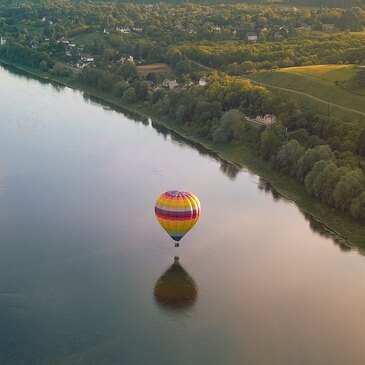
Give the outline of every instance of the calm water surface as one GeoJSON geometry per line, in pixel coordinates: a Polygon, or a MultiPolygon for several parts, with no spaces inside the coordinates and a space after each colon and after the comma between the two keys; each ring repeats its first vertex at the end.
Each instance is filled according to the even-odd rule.
{"type": "Polygon", "coordinates": [[[337,244],[304,216],[295,205],[278,197],[257,176],[225,164],[161,130],[91,101],[79,92],[42,83],[0,68],[0,365],[41,365],[187,364],[310,365],[365,364],[365,257],[358,252],[337,244]],[[194,191],[201,200],[203,212],[199,222],[176,249],[154,217],[154,202],[160,193],[172,187],[194,191]],[[184,282],[191,286],[184,291],[194,293],[188,302],[166,304],[156,292],[161,285],[184,282]],[[181,257],[173,267],[174,256],[181,257]]]}

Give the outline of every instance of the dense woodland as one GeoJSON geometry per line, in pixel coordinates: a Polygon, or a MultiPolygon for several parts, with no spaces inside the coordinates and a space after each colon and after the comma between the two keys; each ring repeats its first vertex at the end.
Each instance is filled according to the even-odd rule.
{"type": "MultiPolygon", "coordinates": [[[[365,10],[361,8],[337,9],[252,6],[248,5],[206,6],[187,4],[176,6],[163,3],[152,5],[121,4],[113,3],[101,4],[62,1],[52,2],[43,1],[38,4],[9,2],[6,6],[0,6],[0,34],[6,41],[0,48],[0,58],[29,67],[73,85],[81,85],[89,90],[97,90],[126,104],[136,104],[154,116],[170,120],[189,129],[191,133],[214,143],[250,147],[253,153],[259,155],[281,173],[300,182],[309,194],[331,207],[365,223],[365,125],[357,120],[343,120],[302,110],[293,102],[276,97],[268,90],[245,79],[234,76],[261,69],[325,63],[365,63],[365,39],[362,31],[365,24],[365,10]],[[137,66],[154,62],[167,62],[171,69],[167,74],[139,73],[137,66]],[[247,119],[270,113],[278,118],[273,126],[255,128],[247,119]],[[166,77],[175,78],[179,86],[171,90],[162,84],[166,77]],[[191,59],[218,70],[213,72],[197,66],[191,59]],[[247,37],[253,31],[258,37],[257,42],[251,43],[247,37]],[[335,31],[327,32],[322,28],[326,24],[333,24],[335,31]],[[115,30],[119,26],[129,30],[125,33],[115,30]],[[208,81],[201,86],[197,81],[202,78],[208,81]],[[79,62],[88,57],[93,60],[83,62],[79,62]]],[[[359,84],[365,84],[365,70],[359,73],[359,84]]]]}

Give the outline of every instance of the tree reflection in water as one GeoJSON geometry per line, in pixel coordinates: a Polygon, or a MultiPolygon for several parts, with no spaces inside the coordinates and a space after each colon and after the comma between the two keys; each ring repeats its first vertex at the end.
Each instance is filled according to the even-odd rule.
{"type": "Polygon", "coordinates": [[[172,310],[180,310],[190,308],[196,301],[198,292],[196,284],[192,277],[184,270],[179,261],[179,257],[174,256],[174,262],[161,276],[156,283],[154,290],[154,296],[157,303],[162,307],[172,310]]]}
{"type": "Polygon", "coordinates": [[[259,190],[271,195],[275,201],[278,201],[283,199],[283,197],[280,193],[275,190],[269,182],[265,180],[260,177],[259,179],[258,186],[259,190]]]}

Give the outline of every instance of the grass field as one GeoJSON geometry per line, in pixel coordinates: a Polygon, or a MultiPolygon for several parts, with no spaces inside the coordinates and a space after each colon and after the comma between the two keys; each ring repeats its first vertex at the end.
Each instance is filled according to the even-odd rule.
{"type": "Polygon", "coordinates": [[[311,100],[304,95],[296,95],[286,91],[277,91],[294,98],[305,108],[311,109],[323,114],[330,114],[345,118],[356,118],[365,120],[365,117],[347,110],[342,110],[336,106],[341,106],[365,113],[365,88],[361,88],[357,82],[357,74],[362,69],[354,65],[315,65],[311,66],[294,67],[256,73],[249,75],[250,79],[270,85],[298,91],[315,97],[333,104],[330,106],[315,100],[311,100]]]}
{"type": "Polygon", "coordinates": [[[141,74],[156,73],[167,73],[171,72],[171,70],[169,66],[167,64],[163,63],[156,63],[154,64],[145,65],[141,66],[137,66],[137,72],[141,74]]]}

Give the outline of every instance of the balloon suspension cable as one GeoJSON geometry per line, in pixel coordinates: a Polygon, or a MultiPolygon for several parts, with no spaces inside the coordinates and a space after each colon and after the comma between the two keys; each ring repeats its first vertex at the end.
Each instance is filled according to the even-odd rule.
{"type": "Polygon", "coordinates": [[[179,242],[175,242],[174,248],[175,247],[179,247],[179,242]]]}

